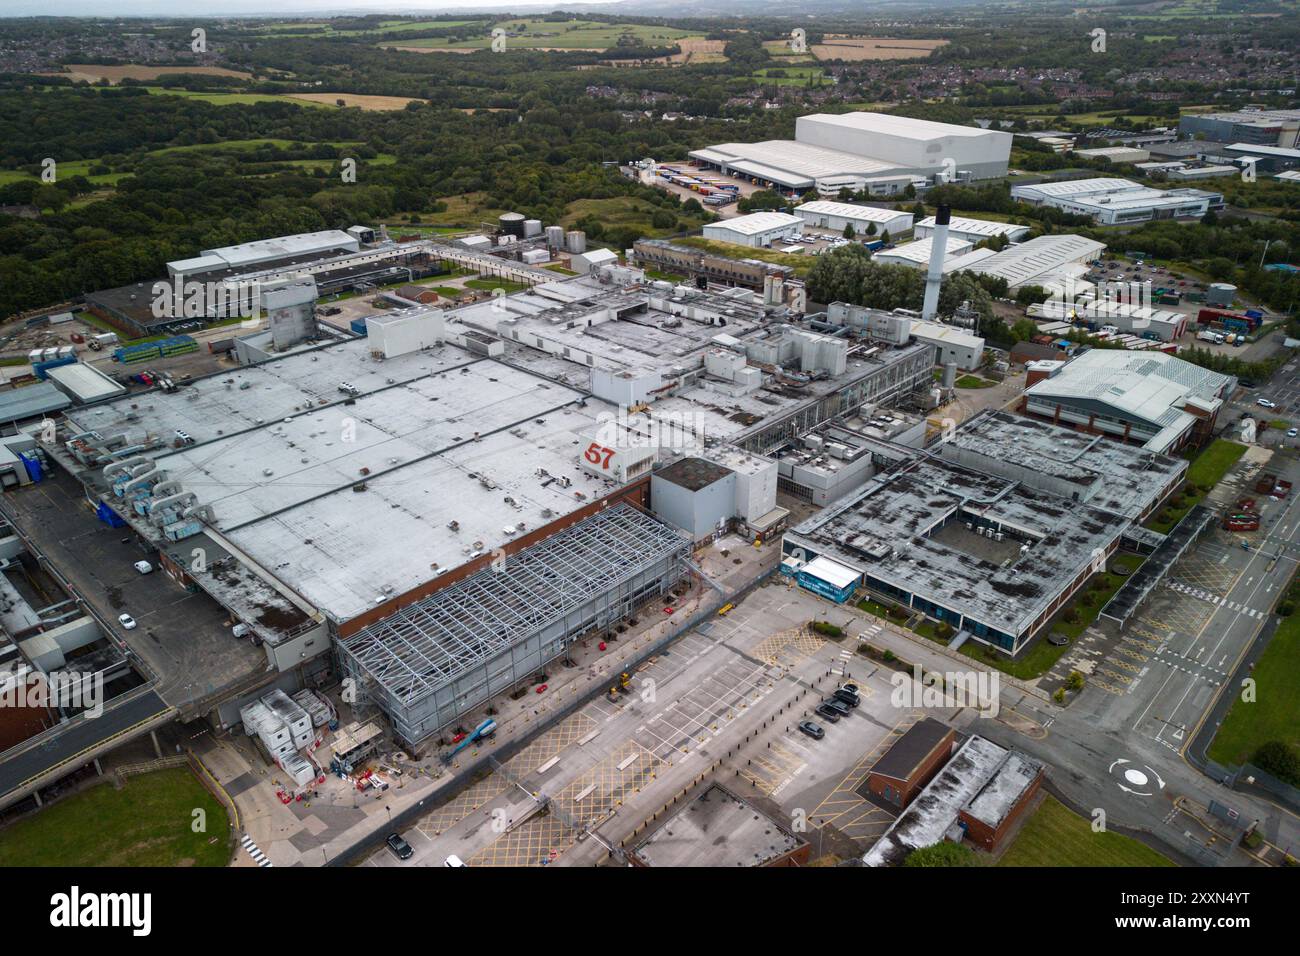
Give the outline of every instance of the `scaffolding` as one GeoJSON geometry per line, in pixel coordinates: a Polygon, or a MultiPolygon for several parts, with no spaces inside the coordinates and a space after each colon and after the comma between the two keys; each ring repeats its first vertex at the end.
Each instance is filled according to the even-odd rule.
{"type": "Polygon", "coordinates": [[[623,503],[593,515],[368,627],[338,644],[341,663],[384,711],[402,740],[415,744],[492,697],[515,686],[556,657],[579,636],[595,629],[609,628],[652,597],[666,592],[685,572],[689,543],[679,532],[652,516],[623,503]]]}

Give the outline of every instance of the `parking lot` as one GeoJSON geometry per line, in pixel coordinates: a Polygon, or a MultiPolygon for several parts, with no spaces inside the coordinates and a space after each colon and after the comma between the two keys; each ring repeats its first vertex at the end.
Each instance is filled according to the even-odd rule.
{"type": "Polygon", "coordinates": [[[732,610],[693,629],[633,673],[628,693],[599,696],[536,739],[498,769],[423,817],[406,836],[416,853],[411,861],[400,862],[386,849],[374,853],[366,865],[440,865],[453,853],[470,865],[590,865],[607,861],[608,851],[702,774],[763,802],[774,814],[807,821],[809,839],[841,853],[864,850],[890,823],[893,814],[857,793],[868,768],[922,712],[895,700],[888,672],[857,653],[857,633],[829,641],[806,626],[814,617],[859,620],[853,612],[832,605],[777,578],[754,592],[732,610]],[[813,709],[841,683],[851,680],[860,686],[860,705],[834,723],[813,715],[813,709]],[[798,731],[800,721],[816,720],[825,734],[816,740],[798,731]]]}
{"type": "Polygon", "coordinates": [[[158,692],[168,704],[183,709],[227,686],[261,675],[266,667],[265,652],[231,636],[226,613],[205,594],[188,592],[159,571],[142,575],[132,565],[143,558],[157,564],[129,528],[110,528],[96,519],[77,481],[56,467],[42,482],[19,489],[7,496],[21,526],[56,567],[105,620],[115,622],[120,614],[129,613],[139,625],[129,632],[118,627],[114,637],[125,642],[159,676],[158,692]]]}

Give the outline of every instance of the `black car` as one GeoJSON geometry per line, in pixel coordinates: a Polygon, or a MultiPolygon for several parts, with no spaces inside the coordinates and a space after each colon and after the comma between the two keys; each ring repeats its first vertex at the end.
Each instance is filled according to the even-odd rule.
{"type": "Polygon", "coordinates": [[[386,845],[395,856],[400,860],[406,860],[413,856],[413,850],[409,843],[397,833],[391,833],[386,840],[386,845]]]}
{"type": "Polygon", "coordinates": [[[799,731],[813,739],[818,740],[822,739],[825,734],[824,728],[811,721],[803,721],[798,726],[799,731]]]}
{"type": "Polygon", "coordinates": [[[818,706],[815,710],[816,714],[831,723],[837,723],[842,715],[839,711],[823,703],[818,706]]]}
{"type": "Polygon", "coordinates": [[[855,708],[859,706],[860,702],[859,694],[845,687],[841,687],[834,692],[832,699],[841,702],[850,708],[855,708]]]}
{"type": "Polygon", "coordinates": [[[851,707],[846,703],[834,696],[823,701],[823,706],[830,708],[838,713],[843,717],[847,717],[851,712],[851,707]]]}

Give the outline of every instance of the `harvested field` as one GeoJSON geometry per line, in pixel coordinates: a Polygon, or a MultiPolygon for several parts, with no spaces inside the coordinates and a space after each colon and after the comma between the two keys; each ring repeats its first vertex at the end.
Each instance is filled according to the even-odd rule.
{"type": "Polygon", "coordinates": [[[231,77],[245,79],[251,78],[251,74],[223,68],[187,65],[151,66],[129,64],[121,65],[64,64],[66,72],[46,73],[40,75],[63,76],[91,83],[104,79],[115,85],[125,78],[146,81],[156,79],[160,76],[182,74],[231,77]]]}
{"type": "Polygon", "coordinates": [[[947,40],[902,39],[896,38],[855,37],[827,35],[822,43],[810,47],[813,54],[820,60],[834,59],[853,61],[906,59],[927,57],[932,51],[947,44],[947,40]]]}
{"type": "Polygon", "coordinates": [[[336,106],[342,101],[344,107],[358,107],[364,110],[379,111],[403,110],[410,102],[421,102],[420,100],[403,97],[346,93],[318,93],[298,93],[288,94],[288,98],[327,105],[336,106]]]}

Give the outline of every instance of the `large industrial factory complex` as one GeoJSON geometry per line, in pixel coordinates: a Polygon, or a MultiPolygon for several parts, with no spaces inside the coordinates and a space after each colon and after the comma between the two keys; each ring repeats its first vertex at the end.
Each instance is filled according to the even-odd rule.
{"type": "MultiPolygon", "coordinates": [[[[741,288],[712,291],[647,281],[641,271],[613,264],[579,277],[538,282],[528,291],[448,310],[410,305],[367,319],[365,338],[287,341],[254,363],[139,398],[135,394],[67,410],[49,452],[84,483],[86,497],[125,519],[176,581],[207,593],[263,647],[269,673],[309,675],[336,664],[387,717],[397,738],[412,748],[536,672],[580,637],[607,630],[686,578],[691,545],[734,527],[759,536],[780,530],[775,451],[835,417],[928,395],[933,349],[916,341],[867,346],[805,328],[768,284],[764,295],[741,288]],[[672,480],[675,467],[709,475],[707,481],[672,480]],[[652,495],[652,474],[666,489],[652,495]]],[[[217,706],[215,720],[233,724],[245,699],[237,695],[217,706]]],[[[272,314],[271,335],[293,319],[272,314]]]]}
{"type": "Polygon", "coordinates": [[[788,192],[814,191],[832,198],[845,189],[885,196],[901,194],[908,185],[929,181],[980,180],[1006,176],[1012,138],[1010,133],[869,112],[853,112],[842,114],[814,114],[797,118],[794,140],[773,140],[750,144],[726,143],[691,151],[689,155],[698,165],[788,192]]]}
{"type": "MultiPolygon", "coordinates": [[[[1094,292],[1105,243],[1065,232],[1030,237],[1033,226],[954,216],[942,200],[926,216],[845,199],[1004,177],[1012,138],[1007,132],[858,112],[799,117],[793,140],[711,146],[691,152],[694,164],[811,202],[707,221],[699,239],[636,239],[631,249],[588,248],[586,234],[512,213],[459,236],[388,235],[386,227],[357,226],[199,250],[150,282],[86,294],[83,310],[106,346],[130,338],[109,356],[33,353],[41,379],[13,409],[14,434],[0,442],[0,475],[15,488],[51,479],[68,502],[44,538],[21,526],[50,520],[43,503],[4,513],[16,530],[7,552],[78,566],[65,541],[105,543],[167,601],[186,601],[184,637],[98,607],[66,649],[15,601],[7,611],[45,662],[89,646],[138,678],[102,725],[67,722],[0,769],[0,808],[20,801],[137,736],[174,721],[202,722],[217,736],[239,732],[301,787],[328,768],[343,778],[383,746],[388,763],[453,761],[513,719],[510,746],[605,693],[614,707],[638,671],[722,614],[734,625],[759,584],[785,608],[870,606],[957,649],[968,640],[1011,658],[1041,639],[1119,549],[1154,552],[1166,538],[1142,527],[1183,486],[1189,462],[1178,452],[1211,436],[1236,380],[1157,352],[1073,348],[1078,342],[1034,338],[1034,361],[985,347],[989,299],[939,294],[958,272],[996,279],[1002,318],[1020,290],[1094,292]],[[808,301],[823,283],[800,260],[869,236],[857,260],[924,271],[880,270],[921,302],[808,301]],[[208,326],[208,350],[186,368],[166,365],[180,330],[208,326]],[[328,738],[332,757],[311,756],[328,738]]],[[[1204,213],[1215,195],[1090,178],[1014,186],[1012,196],[1117,223],[1204,213]]],[[[954,812],[994,831],[1020,810],[981,792],[1005,761],[1019,801],[1034,794],[1042,765],[1000,752],[954,812]]],[[[1163,346],[1186,327],[1177,315],[1129,316],[1163,346]]],[[[778,647],[744,678],[747,695],[780,657],[778,647]]],[[[637,843],[643,863],[670,844],[658,833],[637,843]]],[[[759,858],[795,860],[795,844],[759,858]]],[[[619,775],[638,757],[619,751],[619,775]]]]}

